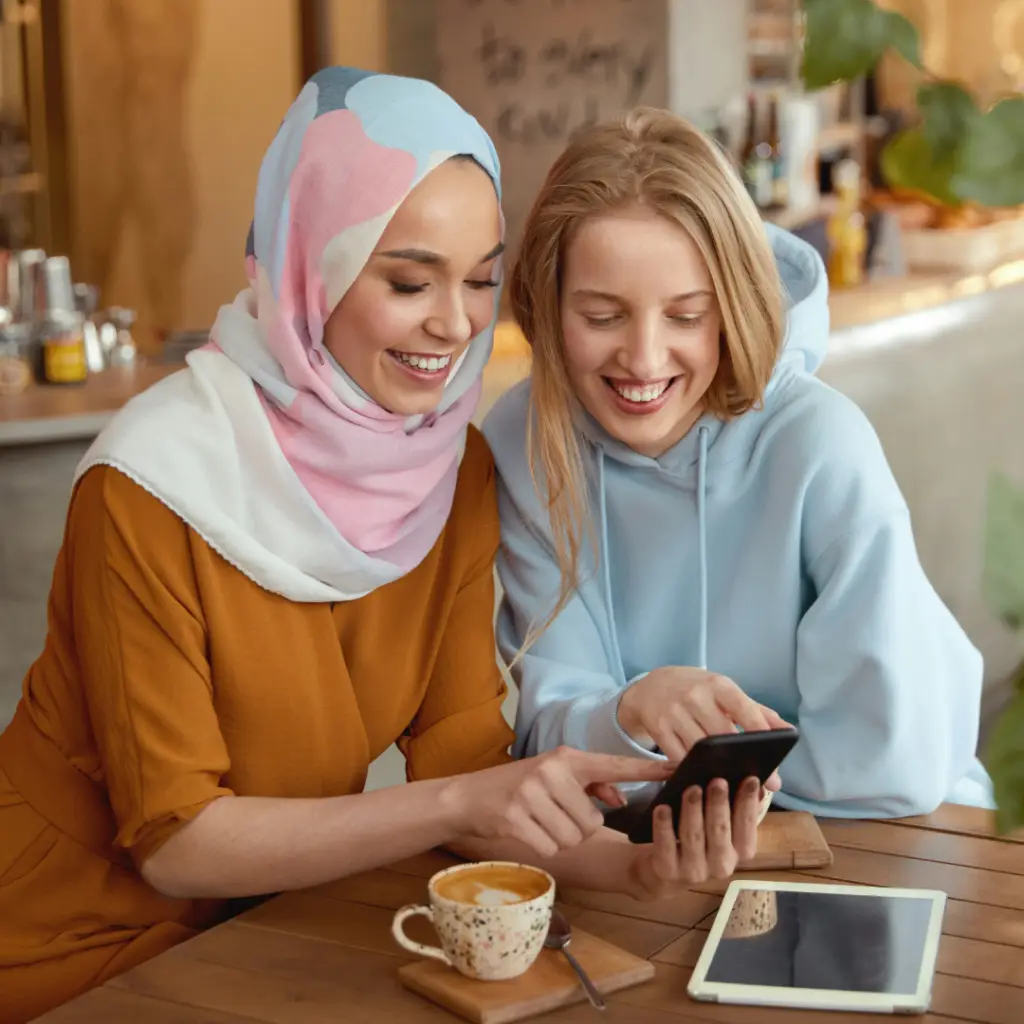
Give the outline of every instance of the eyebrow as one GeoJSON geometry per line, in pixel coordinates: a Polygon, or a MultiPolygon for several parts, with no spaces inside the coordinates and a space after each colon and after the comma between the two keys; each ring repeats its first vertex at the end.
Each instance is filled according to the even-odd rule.
{"type": "MultiPolygon", "coordinates": [[[[612,302],[622,302],[621,297],[614,294],[597,290],[581,289],[572,292],[573,298],[593,298],[605,300],[612,302]]],[[[710,289],[698,289],[693,291],[682,293],[672,297],[669,301],[674,302],[714,295],[710,289]]]]}
{"type": "MultiPolygon", "coordinates": [[[[445,265],[449,262],[445,257],[432,251],[414,248],[380,251],[373,255],[392,259],[405,260],[431,266],[445,265]]],[[[478,263],[484,263],[494,259],[504,251],[506,245],[500,241],[492,250],[480,259],[478,263]]]]}

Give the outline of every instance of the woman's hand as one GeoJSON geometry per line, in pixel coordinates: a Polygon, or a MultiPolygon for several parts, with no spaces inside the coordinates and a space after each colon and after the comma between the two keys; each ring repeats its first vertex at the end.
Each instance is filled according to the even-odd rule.
{"type": "Polygon", "coordinates": [[[614,755],[587,753],[565,746],[548,753],[451,779],[445,799],[455,808],[465,834],[487,840],[512,839],[525,843],[542,857],[552,857],[560,851],[576,846],[603,826],[603,816],[592,800],[593,796],[612,806],[623,806],[624,799],[614,783],[623,782],[664,782],[673,771],[668,763],[614,755]]]}
{"type": "Polygon", "coordinates": [[[721,779],[714,780],[708,788],[705,801],[700,787],[692,787],[683,794],[678,837],[673,832],[671,808],[659,806],[654,815],[653,842],[638,848],[629,870],[631,894],[642,901],[664,899],[707,879],[725,879],[732,875],[739,864],[752,858],[756,851],[760,788],[757,778],[748,778],[741,787],[730,811],[727,784],[721,779]]]}
{"type": "MultiPolygon", "coordinates": [[[[671,762],[680,762],[692,746],[705,736],[737,732],[737,726],[748,732],[790,727],[775,711],[754,701],[731,679],[698,668],[669,666],[655,669],[624,692],[618,707],[618,719],[623,730],[637,743],[654,743],[671,762]]],[[[773,776],[766,788],[778,790],[778,778],[773,776]]]]}

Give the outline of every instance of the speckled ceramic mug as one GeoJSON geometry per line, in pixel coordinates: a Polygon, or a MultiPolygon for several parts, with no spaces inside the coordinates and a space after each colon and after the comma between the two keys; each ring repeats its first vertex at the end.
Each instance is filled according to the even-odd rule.
{"type": "Polygon", "coordinates": [[[468,977],[481,980],[503,980],[520,976],[533,964],[542,948],[548,931],[555,894],[555,881],[548,873],[534,867],[510,862],[481,862],[455,866],[435,875],[428,882],[429,906],[409,905],[398,910],[393,920],[392,931],[397,942],[411,952],[446,963],[468,977]],[[440,940],[440,947],[424,945],[407,937],[403,927],[405,920],[420,914],[431,920],[440,940]]]}

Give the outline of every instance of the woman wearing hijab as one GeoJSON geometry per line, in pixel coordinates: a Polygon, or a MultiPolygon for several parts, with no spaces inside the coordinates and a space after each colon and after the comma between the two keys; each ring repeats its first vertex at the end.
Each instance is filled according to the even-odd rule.
{"type": "Polygon", "coordinates": [[[708,874],[727,874],[755,843],[756,799],[730,810],[724,797],[683,815],[679,847],[669,825],[649,847],[634,847],[605,828],[591,797],[621,804],[615,782],[664,779],[660,763],[568,750],[513,763],[494,646],[492,568],[499,538],[493,463],[481,436],[469,427],[490,348],[500,270],[501,232],[496,154],[478,123],[428,83],[331,68],[310,80],[286,116],[261,166],[246,261],[249,287],[219,313],[207,347],[190,355],[187,368],[129,403],[90,450],[79,469],[52,586],[46,647],[28,674],[16,716],[0,742],[0,1022],[24,1021],[225,918],[240,898],[311,886],[444,844],[470,857],[530,860],[577,884],[654,898],[708,874]],[[409,784],[363,794],[368,765],[395,741],[405,754],[409,784]]]}

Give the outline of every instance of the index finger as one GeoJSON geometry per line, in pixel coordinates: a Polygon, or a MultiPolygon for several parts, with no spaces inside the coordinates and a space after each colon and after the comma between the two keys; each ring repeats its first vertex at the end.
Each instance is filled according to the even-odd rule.
{"type": "Polygon", "coordinates": [[[764,713],[765,709],[746,695],[742,690],[737,688],[723,688],[716,696],[716,702],[743,730],[748,732],[769,730],[773,727],[764,713]]]}
{"type": "Polygon", "coordinates": [[[581,752],[579,761],[572,769],[577,779],[585,786],[600,782],[632,782],[663,781],[672,774],[673,767],[667,760],[651,760],[623,755],[601,754],[581,752]]]}

